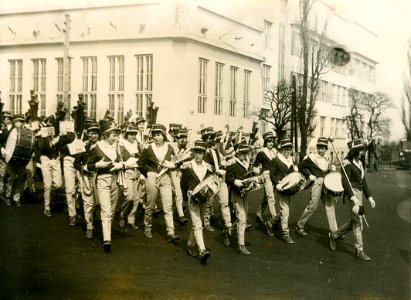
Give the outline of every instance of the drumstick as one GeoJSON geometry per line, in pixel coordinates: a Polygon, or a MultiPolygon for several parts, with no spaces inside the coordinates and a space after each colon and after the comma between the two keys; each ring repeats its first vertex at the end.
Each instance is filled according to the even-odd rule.
{"type": "MultiPolygon", "coordinates": [[[[334,139],[330,138],[328,139],[331,144],[333,148],[337,158],[342,168],[344,174],[349,184],[351,190],[354,195],[355,195],[353,188],[346,172],[344,166],[341,161],[334,145],[333,140],[334,139]]],[[[369,225],[365,217],[365,215],[362,215],[362,216],[367,227],[369,227],[369,225]]]]}

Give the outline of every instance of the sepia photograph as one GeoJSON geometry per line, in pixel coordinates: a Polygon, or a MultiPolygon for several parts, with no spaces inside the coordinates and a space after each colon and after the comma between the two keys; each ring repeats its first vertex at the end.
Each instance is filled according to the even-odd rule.
{"type": "Polygon", "coordinates": [[[407,0],[120,0],[2,0],[0,8],[0,299],[403,299],[411,299],[411,2],[407,0]]]}

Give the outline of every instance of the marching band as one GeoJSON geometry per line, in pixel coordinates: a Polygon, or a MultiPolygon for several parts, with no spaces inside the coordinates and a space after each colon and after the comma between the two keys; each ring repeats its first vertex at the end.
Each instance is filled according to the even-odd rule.
{"type": "Polygon", "coordinates": [[[263,198],[256,214],[257,220],[264,224],[269,236],[274,236],[274,228],[278,226],[281,239],[288,244],[295,244],[290,234],[289,224],[290,206],[294,195],[306,188],[311,188],[310,201],[294,228],[299,236],[306,236],[305,225],[316,210],[321,199],[325,207],[330,230],[329,238],[331,250],[336,250],[336,240],[353,230],[355,242],[355,255],[361,260],[371,260],[363,251],[362,232],[362,222],[364,213],[362,198],[363,192],[374,208],[375,204],[366,182],[364,167],[359,159],[363,144],[359,139],[349,143],[350,153],[341,165],[341,173],[337,173],[335,166],[330,164],[325,154],[331,139],[319,138],[317,142],[317,152],[309,154],[297,165],[292,154],[292,140],[282,139],[276,150],[274,133],[268,132],[263,135],[264,146],[257,152],[254,136],[247,141],[242,131],[222,133],[208,126],[200,131],[201,140],[189,141],[189,130],[180,124],[170,124],[169,132],[163,124],[148,124],[141,116],[129,115],[124,124],[118,126],[109,112],[99,122],[85,117],[83,104],[81,98],[72,115],[75,124],[63,128],[66,116],[60,111],[54,116],[35,120],[33,112],[25,115],[11,115],[7,112],[1,112],[2,122],[0,141],[2,156],[0,161],[1,197],[6,205],[21,206],[21,198],[26,182],[29,186],[32,172],[25,171],[32,165],[40,168],[43,181],[44,216],[52,217],[51,205],[55,191],[64,186],[70,227],[75,226],[84,218],[87,239],[93,239],[95,209],[99,207],[102,230],[102,245],[105,252],[112,251],[111,227],[114,220],[118,220],[120,227],[129,227],[137,230],[136,213],[140,205],[144,211],[144,234],[146,238],[153,238],[153,215],[160,206],[163,212],[168,242],[176,242],[181,238],[175,234],[173,205],[176,209],[177,219],[182,226],[188,223],[189,231],[187,253],[191,256],[198,257],[201,263],[206,263],[211,253],[205,246],[203,230],[214,231],[210,221],[214,211],[214,202],[218,203],[224,225],[224,244],[229,247],[232,233],[236,231],[239,254],[248,255],[252,254],[245,246],[245,234],[247,223],[249,192],[264,189],[263,198]],[[338,229],[335,214],[335,201],[341,194],[351,209],[351,220],[338,229]],[[263,213],[268,208],[270,216],[264,221],[263,213]],[[184,206],[189,209],[184,216],[184,206]]]}

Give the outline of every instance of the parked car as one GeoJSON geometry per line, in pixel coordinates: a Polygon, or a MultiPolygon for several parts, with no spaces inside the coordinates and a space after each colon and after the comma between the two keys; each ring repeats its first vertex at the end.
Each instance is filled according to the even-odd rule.
{"type": "Polygon", "coordinates": [[[400,141],[399,158],[399,166],[402,168],[407,169],[411,169],[411,141],[402,140],[404,141],[400,141]]]}

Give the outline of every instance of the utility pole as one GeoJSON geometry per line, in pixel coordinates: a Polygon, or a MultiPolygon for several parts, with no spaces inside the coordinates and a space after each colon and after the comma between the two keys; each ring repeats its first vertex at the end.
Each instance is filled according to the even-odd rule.
{"type": "MultiPolygon", "coordinates": [[[[63,58],[63,100],[65,104],[66,105],[70,106],[68,96],[69,98],[69,82],[70,64],[69,57],[70,35],[70,29],[71,21],[70,16],[69,14],[65,14],[65,27],[64,31],[65,35],[64,45],[63,58]]],[[[70,107],[64,107],[68,110],[70,110],[70,107]]]]}

